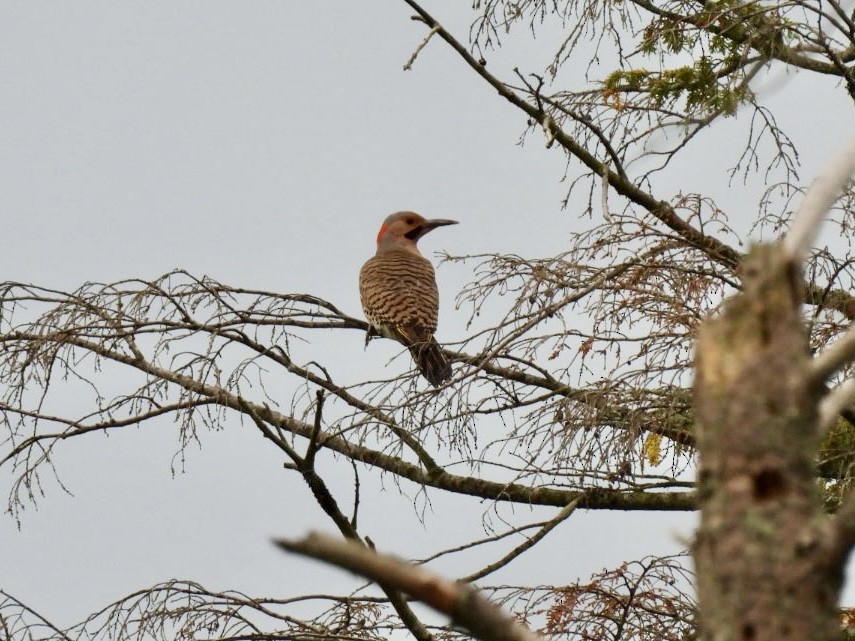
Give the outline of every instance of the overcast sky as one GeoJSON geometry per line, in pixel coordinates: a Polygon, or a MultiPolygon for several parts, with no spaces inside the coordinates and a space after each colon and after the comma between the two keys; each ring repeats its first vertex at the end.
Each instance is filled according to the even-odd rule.
{"type": "MultiPolygon", "coordinates": [[[[567,232],[580,222],[572,211],[562,211],[564,157],[537,141],[515,146],[525,121],[436,40],[430,43],[409,73],[401,68],[425,34],[402,2],[206,2],[0,2],[0,209],[3,225],[0,278],[63,288],[130,277],[150,279],[178,267],[234,285],[319,295],[360,317],[356,281],[359,266],[373,251],[377,227],[388,213],[405,208],[462,222],[434,233],[421,244],[426,255],[441,250],[456,254],[506,251],[524,255],[547,255],[563,249],[567,232]]],[[[193,578],[212,589],[236,588],[252,594],[287,595],[348,584],[339,572],[277,553],[267,542],[271,536],[299,534],[312,527],[332,530],[297,477],[282,470],[282,458],[251,429],[236,424],[203,436],[201,450],[190,449],[185,474],[171,475],[177,442],[174,423],[165,420],[107,438],[100,436],[63,444],[56,464],[73,497],[50,485],[37,510],[25,512],[20,532],[11,518],[0,520],[0,587],[64,625],[125,594],[169,578],[193,578]]],[[[691,530],[691,515],[596,513],[573,518],[545,541],[537,581],[568,582],[629,559],[680,549],[691,530]]],[[[380,547],[416,558],[479,533],[482,506],[455,496],[435,501],[423,524],[415,518],[411,499],[390,486],[366,503],[361,521],[380,547]]],[[[772,74],[763,87],[790,106],[786,116],[804,135],[803,160],[810,170],[840,134],[810,106],[822,87],[790,92],[792,77],[772,74]]],[[[720,183],[725,164],[717,167],[713,136],[705,138],[704,164],[683,163],[658,185],[661,197],[720,183]]],[[[440,340],[462,339],[466,317],[452,308],[453,293],[472,275],[456,264],[438,271],[443,300],[440,340]]],[[[550,50],[526,42],[487,60],[498,74],[516,65],[536,71],[548,62],[550,50]]],[[[434,2],[431,9],[451,29],[465,38],[471,18],[466,3],[434,2]]],[[[722,187],[720,197],[737,203],[739,194],[722,187]]],[[[10,470],[0,471],[0,490],[8,489],[10,470]]],[[[825,102],[833,105],[844,92],[838,89],[825,102]]],[[[338,488],[346,495],[348,474],[338,488]]]]}

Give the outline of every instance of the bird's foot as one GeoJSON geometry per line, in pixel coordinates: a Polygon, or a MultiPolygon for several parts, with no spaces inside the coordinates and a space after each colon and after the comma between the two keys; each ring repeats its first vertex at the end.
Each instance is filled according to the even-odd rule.
{"type": "Polygon", "coordinates": [[[373,338],[380,337],[381,335],[374,326],[369,326],[365,336],[365,347],[367,347],[369,343],[373,338]]]}

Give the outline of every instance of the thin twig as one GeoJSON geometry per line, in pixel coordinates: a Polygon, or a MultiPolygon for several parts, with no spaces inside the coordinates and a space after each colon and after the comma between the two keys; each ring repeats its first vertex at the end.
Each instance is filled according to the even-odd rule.
{"type": "Polygon", "coordinates": [[[412,66],[422,49],[426,46],[433,35],[437,33],[439,29],[437,27],[433,27],[428,33],[423,40],[417,47],[413,52],[407,62],[403,67],[403,70],[407,71],[411,70],[412,66]]]}
{"type": "Polygon", "coordinates": [[[459,579],[460,582],[471,583],[480,579],[505,566],[513,560],[535,545],[547,535],[554,528],[569,517],[575,510],[578,504],[579,500],[578,497],[563,508],[535,534],[497,561],[486,566],[479,571],[459,579]]]}

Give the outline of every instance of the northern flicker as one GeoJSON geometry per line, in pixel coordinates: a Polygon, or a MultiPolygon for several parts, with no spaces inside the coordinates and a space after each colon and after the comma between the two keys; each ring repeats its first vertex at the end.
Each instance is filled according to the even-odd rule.
{"type": "Polygon", "coordinates": [[[437,227],[454,224],[458,221],[439,219],[428,220],[413,212],[396,212],[386,218],[378,232],[376,254],[362,266],[359,279],[360,296],[365,315],[375,332],[397,341],[407,347],[422,375],[436,388],[451,377],[451,366],[433,335],[437,327],[438,307],[438,291],[432,264],[420,254],[416,244],[420,238],[437,227]]]}

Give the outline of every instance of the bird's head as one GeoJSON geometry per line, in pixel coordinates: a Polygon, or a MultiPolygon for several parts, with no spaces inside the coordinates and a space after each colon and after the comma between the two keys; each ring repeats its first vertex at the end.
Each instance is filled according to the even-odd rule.
{"type": "Polygon", "coordinates": [[[382,224],[377,236],[377,242],[378,252],[391,249],[400,248],[419,253],[416,244],[420,238],[437,227],[456,224],[457,221],[445,219],[426,219],[420,215],[409,211],[403,211],[389,215],[382,224]]]}

